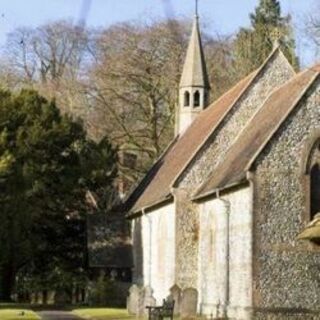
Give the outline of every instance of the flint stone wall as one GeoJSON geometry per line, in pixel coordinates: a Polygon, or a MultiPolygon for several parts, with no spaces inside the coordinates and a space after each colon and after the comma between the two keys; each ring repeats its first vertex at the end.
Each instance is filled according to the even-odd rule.
{"type": "Polygon", "coordinates": [[[295,74],[291,66],[281,52],[277,52],[267,64],[262,72],[254,82],[251,87],[236,104],[219,126],[215,133],[207,142],[203,148],[198,154],[178,181],[180,187],[187,188],[191,186],[198,185],[206,179],[213,169],[224,157],[228,149],[235,140],[235,139],[257,110],[261,107],[263,103],[269,95],[275,88],[280,86],[292,78],[295,74]]]}
{"type": "Polygon", "coordinates": [[[256,165],[255,188],[255,214],[254,283],[254,305],[267,311],[257,314],[257,319],[285,319],[286,309],[297,310],[295,319],[319,319],[320,315],[307,315],[309,310],[316,312],[320,310],[320,252],[320,248],[303,241],[297,241],[296,238],[309,221],[306,217],[308,217],[307,180],[303,173],[302,164],[306,159],[305,149],[315,131],[320,133],[320,83],[318,79],[308,94],[281,127],[258,159],[256,165]],[[279,309],[280,313],[272,313],[269,309],[279,309]],[[307,313],[299,317],[299,310],[301,314],[307,313]]]}
{"type": "Polygon", "coordinates": [[[294,75],[294,71],[281,52],[277,52],[266,65],[264,70],[245,95],[234,107],[230,113],[222,123],[216,133],[212,136],[180,179],[178,188],[175,190],[176,208],[177,240],[176,276],[178,285],[183,289],[189,287],[196,287],[198,279],[197,265],[198,257],[199,215],[197,205],[190,201],[190,197],[196,190],[202,182],[206,179],[213,169],[225,155],[227,150],[243,128],[274,88],[284,83],[294,75]]]}

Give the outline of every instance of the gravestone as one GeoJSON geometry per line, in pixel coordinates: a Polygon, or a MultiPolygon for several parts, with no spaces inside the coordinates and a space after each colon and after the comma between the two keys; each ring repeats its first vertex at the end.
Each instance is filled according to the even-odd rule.
{"type": "Polygon", "coordinates": [[[36,304],[37,302],[37,298],[35,293],[33,291],[30,295],[30,303],[32,304],[36,304]]]}
{"type": "Polygon", "coordinates": [[[127,309],[129,314],[132,315],[138,315],[139,311],[139,303],[141,292],[141,288],[140,288],[135,284],[131,286],[129,290],[129,295],[127,299],[127,309]]]}
{"type": "Polygon", "coordinates": [[[48,304],[52,305],[53,304],[54,304],[55,291],[49,291],[48,294],[48,304]]]}
{"type": "Polygon", "coordinates": [[[170,294],[168,298],[172,300],[174,300],[175,304],[174,305],[174,315],[176,315],[180,314],[181,302],[181,289],[178,285],[174,284],[170,289],[170,294]]]}
{"type": "Polygon", "coordinates": [[[181,308],[180,310],[182,319],[186,319],[188,318],[195,317],[197,313],[197,311],[198,293],[196,289],[192,288],[188,288],[183,290],[182,295],[181,308]]]}
{"type": "Polygon", "coordinates": [[[153,296],[153,289],[149,286],[148,286],[144,288],[143,301],[142,309],[140,315],[147,315],[148,313],[147,306],[155,306],[156,304],[156,300],[153,296]]]}

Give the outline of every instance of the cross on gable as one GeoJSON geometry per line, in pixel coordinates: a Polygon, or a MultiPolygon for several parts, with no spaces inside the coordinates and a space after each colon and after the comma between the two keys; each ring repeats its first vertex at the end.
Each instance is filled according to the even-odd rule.
{"type": "Polygon", "coordinates": [[[280,41],[282,37],[282,32],[280,28],[276,27],[272,30],[272,31],[270,35],[270,37],[274,45],[274,46],[278,46],[280,43],[280,41]]]}

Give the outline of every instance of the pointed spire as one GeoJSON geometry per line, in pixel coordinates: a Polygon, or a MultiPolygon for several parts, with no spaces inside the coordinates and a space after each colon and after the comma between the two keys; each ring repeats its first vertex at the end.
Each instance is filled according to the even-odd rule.
{"type": "Polygon", "coordinates": [[[192,33],[189,44],[185,62],[180,83],[180,88],[187,87],[199,87],[208,88],[210,87],[207,72],[205,60],[204,56],[199,27],[199,19],[197,13],[197,1],[196,4],[196,14],[194,19],[192,33]]]}
{"type": "Polygon", "coordinates": [[[177,114],[175,130],[176,134],[181,134],[190,125],[200,112],[207,107],[209,100],[210,86],[208,78],[204,54],[201,41],[201,37],[199,28],[198,7],[198,1],[195,0],[195,15],[191,37],[187,52],[180,83],[179,96],[179,106],[177,114]]]}

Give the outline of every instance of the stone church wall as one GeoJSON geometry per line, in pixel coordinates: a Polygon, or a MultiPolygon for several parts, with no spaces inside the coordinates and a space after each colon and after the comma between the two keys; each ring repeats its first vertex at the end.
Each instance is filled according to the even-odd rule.
{"type": "Polygon", "coordinates": [[[181,187],[187,187],[200,184],[206,179],[213,169],[224,157],[228,149],[240,132],[274,89],[288,81],[295,74],[291,66],[281,52],[277,52],[272,58],[265,67],[265,69],[245,95],[239,100],[228,115],[219,126],[215,133],[208,141],[189,166],[186,171],[179,180],[181,187]]]}
{"type": "Polygon", "coordinates": [[[175,281],[175,208],[174,204],[169,204],[151,212],[134,221],[135,226],[133,230],[134,235],[132,239],[140,239],[141,245],[141,250],[135,245],[135,261],[137,268],[135,274],[134,282],[144,286],[150,286],[153,290],[153,295],[159,305],[162,303],[162,299],[169,295],[169,289],[174,285],[175,281]]]}
{"type": "Polygon", "coordinates": [[[315,132],[320,132],[320,84],[319,79],[307,96],[285,122],[261,155],[256,164],[255,187],[254,258],[254,304],[261,311],[256,313],[257,319],[283,319],[283,314],[298,313],[294,319],[319,319],[320,315],[304,315],[299,318],[299,313],[307,313],[311,311],[320,311],[320,251],[318,246],[302,241],[297,241],[296,238],[309,221],[308,214],[308,196],[306,178],[303,172],[302,165],[306,157],[306,146],[315,132]]]}
{"type": "Polygon", "coordinates": [[[176,263],[177,283],[180,287],[196,287],[198,279],[197,268],[199,223],[198,206],[190,201],[191,196],[199,186],[208,176],[216,165],[225,155],[227,150],[248,121],[275,87],[281,85],[293,76],[294,72],[282,53],[277,52],[268,63],[262,73],[244,96],[234,107],[215,134],[209,140],[193,162],[179,181],[179,185],[175,192],[175,198],[177,205],[176,213],[177,225],[177,259],[176,263]]]}
{"type": "Polygon", "coordinates": [[[248,319],[251,313],[252,307],[252,199],[252,187],[244,187],[220,198],[205,202],[200,207],[199,266],[198,264],[199,280],[198,286],[199,294],[199,311],[203,314],[221,317],[225,315],[223,311],[227,311],[230,318],[248,319]]]}

